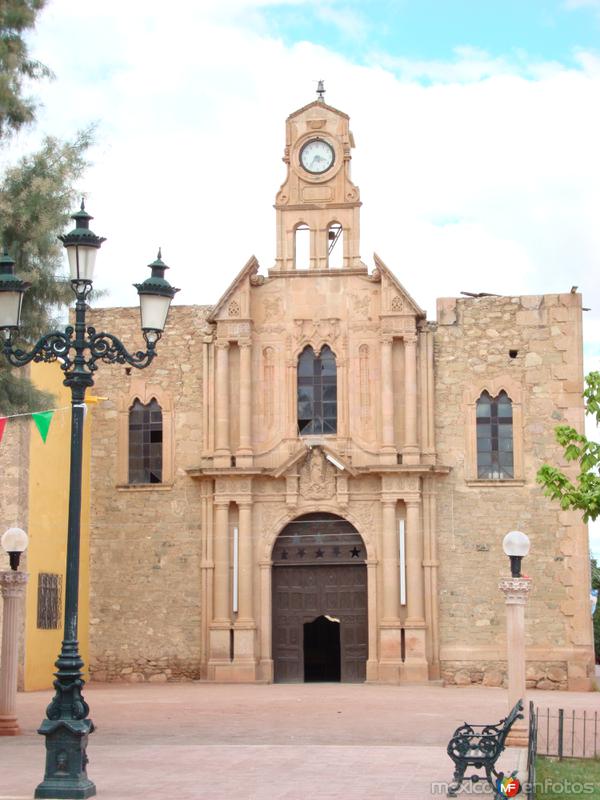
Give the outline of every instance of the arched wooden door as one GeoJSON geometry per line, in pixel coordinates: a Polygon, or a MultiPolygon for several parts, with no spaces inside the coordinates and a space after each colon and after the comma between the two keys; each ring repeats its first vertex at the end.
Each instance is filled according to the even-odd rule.
{"type": "Polygon", "coordinates": [[[366,551],[360,535],[348,521],[329,513],[315,513],[302,516],[286,525],[277,539],[273,551],[273,576],[272,585],[274,678],[276,682],[299,682],[319,680],[320,675],[323,681],[360,682],[365,681],[368,652],[367,584],[366,551]],[[313,635],[312,623],[317,623],[318,635],[313,635]],[[332,625],[320,624],[323,617],[332,625]],[[339,658],[339,670],[333,661],[339,658]],[[327,665],[319,673],[319,664],[327,665]]]}

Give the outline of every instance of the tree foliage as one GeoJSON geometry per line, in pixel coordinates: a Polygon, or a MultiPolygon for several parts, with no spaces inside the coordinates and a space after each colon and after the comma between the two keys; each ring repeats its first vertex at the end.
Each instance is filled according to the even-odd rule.
{"type": "Polygon", "coordinates": [[[50,70],[39,62],[30,58],[27,45],[23,37],[25,33],[34,27],[37,16],[46,4],[47,0],[0,0],[0,141],[18,130],[24,125],[33,121],[35,112],[35,103],[31,98],[24,96],[24,85],[29,81],[51,76],[50,70]]]}
{"type": "MultiPolygon", "coordinates": [[[[23,158],[6,172],[0,184],[0,221],[2,240],[16,264],[15,269],[18,276],[32,283],[23,300],[21,338],[29,344],[56,326],[58,311],[73,298],[68,280],[62,276],[64,261],[64,250],[57,237],[69,223],[69,217],[77,204],[76,184],[87,165],[86,154],[93,140],[93,129],[89,128],[79,133],[73,141],[63,141],[48,136],[39,151],[23,158]]],[[[9,370],[6,360],[0,359],[0,413],[7,414],[47,407],[48,397],[35,390],[22,370],[9,370]]]]}
{"type": "MultiPolygon", "coordinates": [[[[561,470],[545,463],[537,473],[537,481],[544,486],[544,494],[559,501],[563,509],[577,509],[583,512],[584,521],[595,520],[600,514],[600,444],[590,440],[583,434],[578,433],[572,426],[558,426],[555,430],[556,439],[564,449],[564,455],[567,461],[577,461],[579,465],[579,473],[575,482],[571,481],[561,470]]],[[[586,377],[586,387],[584,393],[586,404],[586,413],[594,416],[600,425],[600,372],[591,372],[586,377]]]]}
{"type": "MultiPolygon", "coordinates": [[[[600,661],[600,602],[598,602],[593,619],[594,633],[594,639],[596,658],[596,662],[600,661]]],[[[596,560],[592,557],[591,562],[591,581],[592,589],[600,590],[600,569],[597,564],[596,560]]]]}

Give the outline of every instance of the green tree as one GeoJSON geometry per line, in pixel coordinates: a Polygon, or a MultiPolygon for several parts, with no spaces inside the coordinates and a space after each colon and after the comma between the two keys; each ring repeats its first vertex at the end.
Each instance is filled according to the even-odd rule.
{"type": "Polygon", "coordinates": [[[36,103],[30,98],[23,95],[24,84],[29,81],[51,76],[51,71],[41,63],[30,58],[27,45],[24,40],[24,35],[35,26],[37,16],[46,4],[47,0],[0,0],[0,142],[12,133],[17,132],[23,125],[33,122],[36,103]]]}
{"type": "MultiPolygon", "coordinates": [[[[593,618],[596,661],[600,661],[600,600],[596,607],[596,611],[593,618]]],[[[592,588],[600,591],[600,569],[597,564],[596,560],[592,557],[591,564],[592,588]]]]}
{"type": "MultiPolygon", "coordinates": [[[[74,141],[62,141],[48,136],[39,151],[23,158],[14,166],[8,169],[0,184],[0,223],[2,240],[16,264],[15,270],[19,276],[33,284],[25,295],[23,304],[21,337],[26,344],[35,341],[39,336],[55,327],[60,310],[73,298],[68,281],[63,276],[64,250],[57,237],[67,226],[78,197],[74,187],[87,165],[86,154],[93,141],[93,127],[78,133],[74,141]]],[[[34,388],[23,370],[11,370],[3,357],[0,361],[0,413],[4,415],[49,407],[50,398],[34,388]]]]}
{"type": "MultiPolygon", "coordinates": [[[[598,468],[600,461],[600,444],[590,440],[583,434],[578,433],[572,426],[557,426],[555,430],[556,439],[564,449],[564,455],[567,461],[579,461],[579,474],[574,483],[558,468],[545,464],[537,472],[537,481],[544,486],[544,493],[553,499],[559,500],[562,509],[577,509],[582,511],[584,521],[595,520],[600,514],[600,476],[598,468]]],[[[594,416],[600,425],[600,372],[591,372],[586,377],[584,395],[586,402],[586,413],[594,416]]]]}
{"type": "MultiPolygon", "coordinates": [[[[545,464],[537,472],[537,481],[544,486],[544,494],[559,501],[563,509],[576,509],[582,511],[584,521],[596,520],[600,513],[600,444],[590,440],[570,426],[557,426],[555,430],[556,439],[564,449],[564,455],[567,461],[579,461],[579,473],[574,483],[558,468],[545,464]]],[[[586,402],[586,413],[595,417],[596,422],[600,424],[600,372],[591,372],[586,377],[584,395],[586,402]]],[[[594,634],[596,658],[600,657],[600,611],[598,607],[594,616],[594,634]]],[[[600,590],[600,571],[595,560],[591,558],[591,587],[600,590]]]]}

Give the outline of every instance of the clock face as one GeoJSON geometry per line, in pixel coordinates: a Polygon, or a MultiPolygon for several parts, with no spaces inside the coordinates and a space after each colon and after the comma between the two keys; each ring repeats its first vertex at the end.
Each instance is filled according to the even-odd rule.
{"type": "Polygon", "coordinates": [[[321,139],[314,139],[307,142],[302,148],[300,152],[300,163],[303,168],[309,172],[315,174],[320,174],[325,172],[333,165],[334,159],[334,151],[330,144],[321,139]]]}

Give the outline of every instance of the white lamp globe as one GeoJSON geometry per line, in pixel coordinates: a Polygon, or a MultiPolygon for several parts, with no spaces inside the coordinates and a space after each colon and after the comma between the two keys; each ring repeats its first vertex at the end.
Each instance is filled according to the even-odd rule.
{"type": "Polygon", "coordinates": [[[3,548],[7,553],[14,552],[22,553],[27,549],[28,541],[28,537],[25,531],[16,527],[11,527],[5,531],[0,540],[0,542],[3,548]]]}
{"type": "Polygon", "coordinates": [[[504,553],[508,556],[514,556],[523,557],[528,555],[530,548],[530,541],[527,535],[519,531],[512,531],[507,533],[503,540],[503,547],[504,553]]]}

